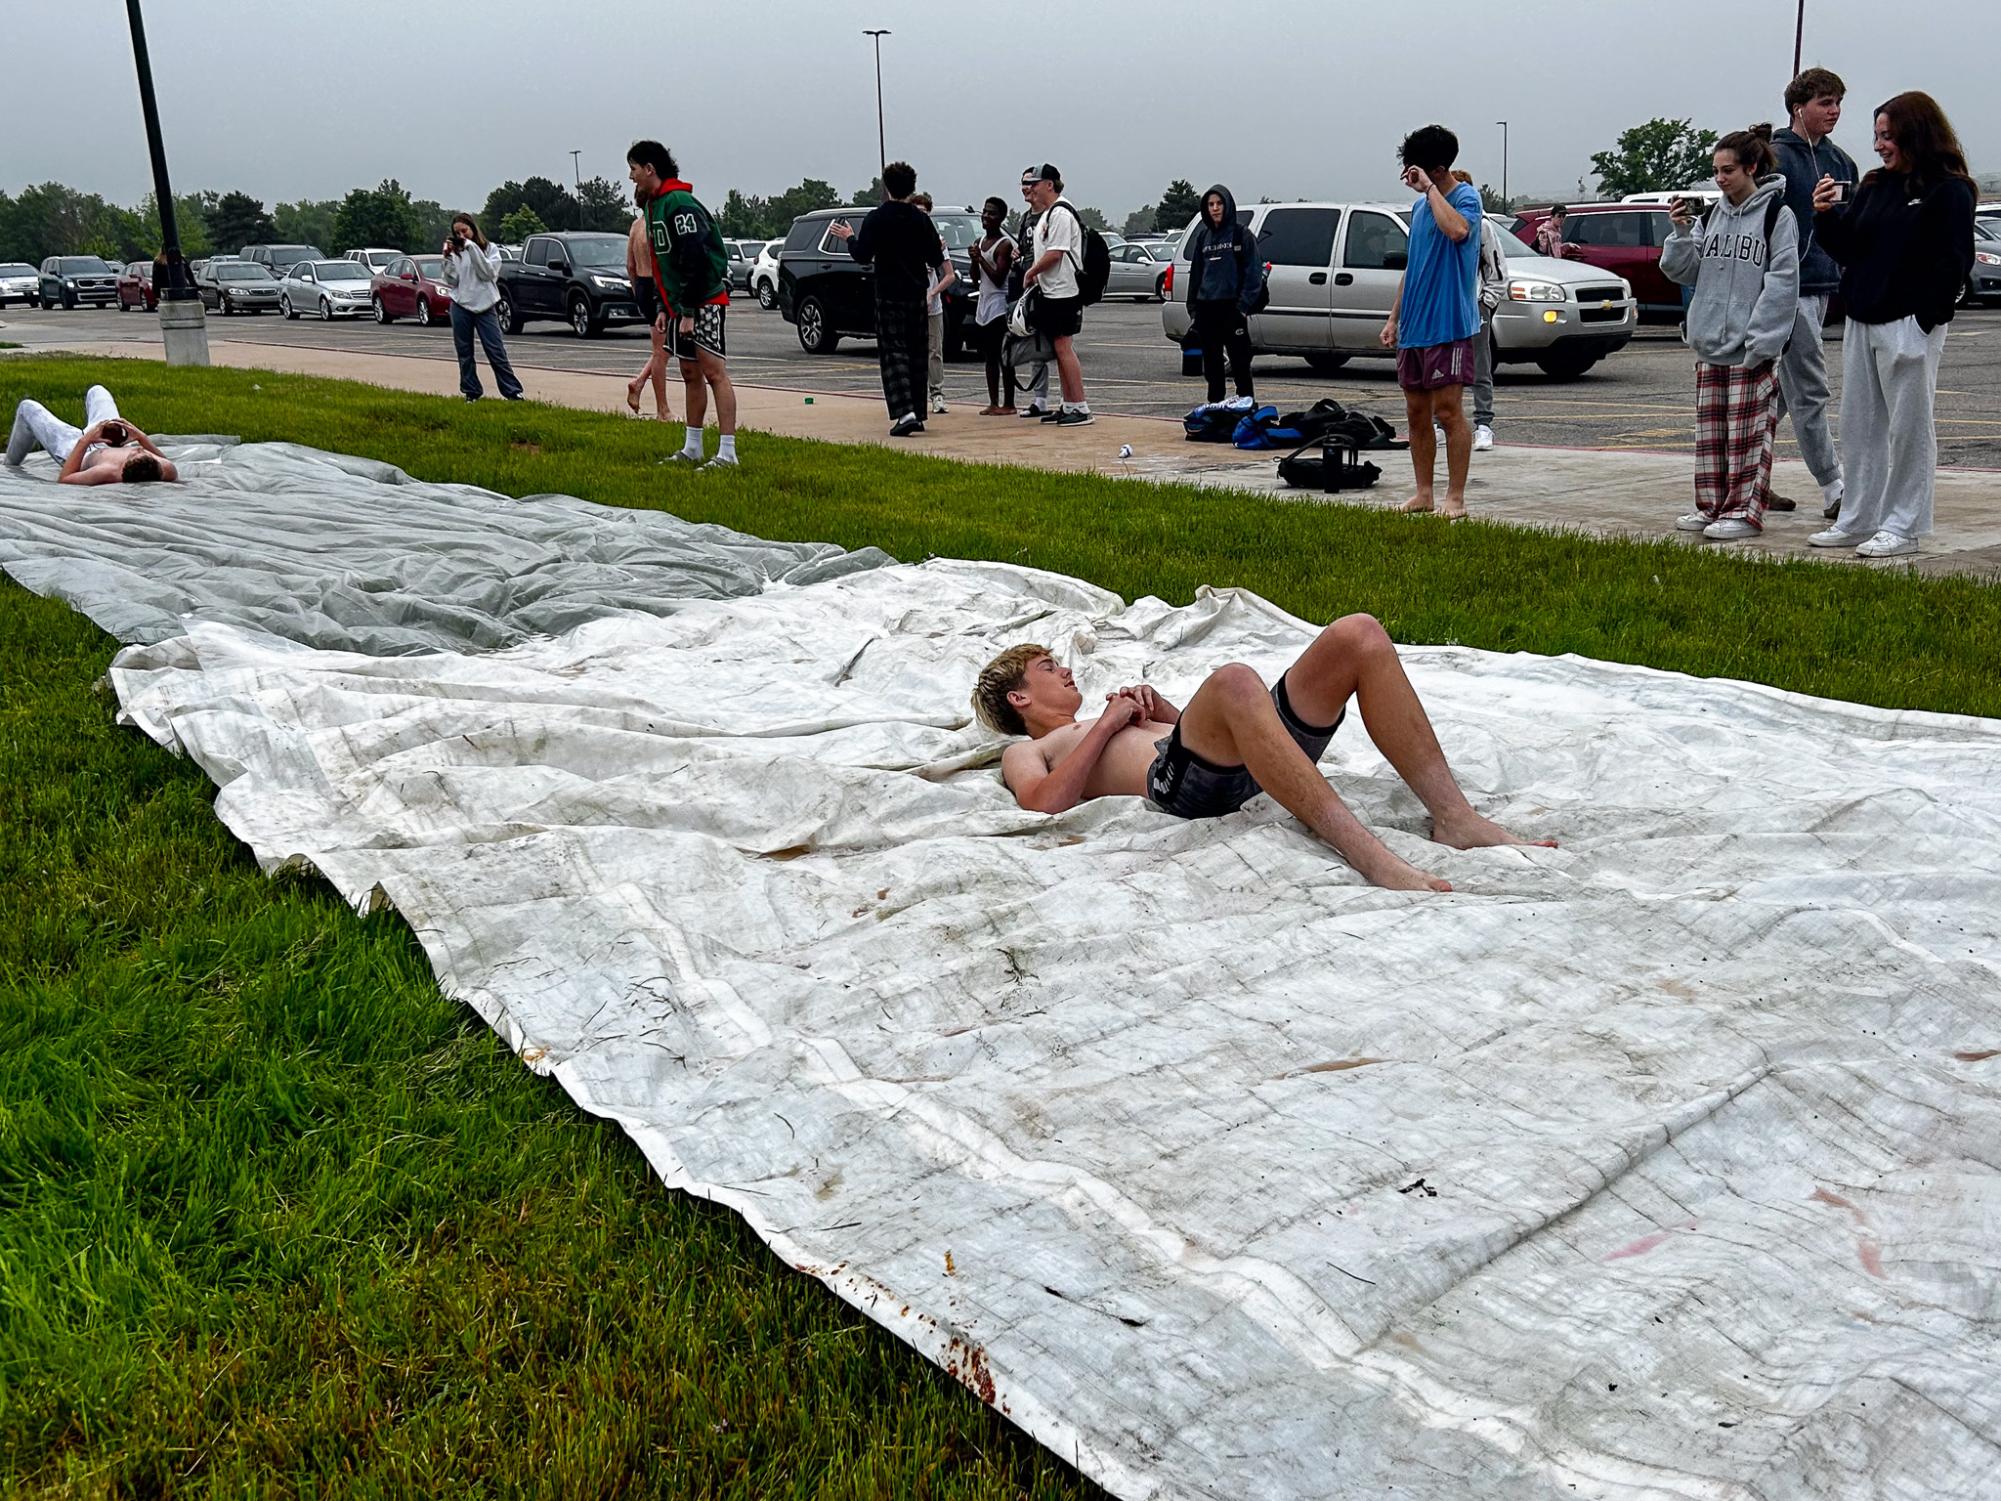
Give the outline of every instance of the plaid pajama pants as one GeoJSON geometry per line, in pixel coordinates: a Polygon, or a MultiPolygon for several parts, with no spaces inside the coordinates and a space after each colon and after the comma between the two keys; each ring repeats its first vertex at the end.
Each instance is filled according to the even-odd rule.
{"type": "Polygon", "coordinates": [[[1712,519],[1740,519],[1760,528],[1770,497],[1769,483],[1773,460],[1777,418],[1778,388],[1774,364],[1769,362],[1753,367],[1730,367],[1696,363],[1696,440],[1694,481],[1697,509],[1712,519]]]}
{"type": "Polygon", "coordinates": [[[885,400],[892,422],[913,414],[922,417],[928,409],[925,399],[928,356],[928,315],[924,301],[905,303],[878,301],[876,313],[879,363],[885,400]]]}

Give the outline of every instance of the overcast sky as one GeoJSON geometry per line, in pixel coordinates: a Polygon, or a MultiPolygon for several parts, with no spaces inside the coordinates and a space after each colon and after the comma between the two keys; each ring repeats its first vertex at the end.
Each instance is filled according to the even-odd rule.
{"type": "MultiPolygon", "coordinates": [[[[849,192],[872,179],[877,165],[873,59],[863,26],[881,26],[888,155],[910,159],[941,202],[1008,194],[1026,162],[1055,161],[1076,200],[1121,216],[1179,178],[1228,182],[1240,198],[1400,196],[1392,154],[1403,131],[1436,118],[1461,134],[1461,164],[1482,180],[1501,183],[1501,119],[1510,120],[1509,182],[1514,192],[1573,195],[1591,153],[1650,116],[1686,117],[1720,130],[1783,116],[1780,96],[1793,56],[1794,1],[1426,0],[1422,6],[1318,0],[1096,0],[970,4],[835,0],[630,0],[147,0],[155,74],[175,191],[244,189],[268,202],[331,197],[393,175],[416,196],[474,208],[499,181],[539,174],[569,182],[576,148],[584,176],[624,177],[623,149],[638,134],[666,140],[701,196],[718,203],[729,186],[769,196],[810,175],[849,192]]],[[[122,3],[65,0],[61,48],[35,67],[12,55],[0,94],[0,190],[52,179],[131,205],[152,186],[122,3]]],[[[1977,174],[2001,172],[2001,92],[1993,87],[1992,3],[1808,0],[1805,57],[1845,76],[1852,107],[1835,138],[1866,162],[1871,105],[1907,87],[1931,90],[1955,123],[1977,174]]],[[[0,0],[7,12],[52,14],[23,0],[0,0]]]]}

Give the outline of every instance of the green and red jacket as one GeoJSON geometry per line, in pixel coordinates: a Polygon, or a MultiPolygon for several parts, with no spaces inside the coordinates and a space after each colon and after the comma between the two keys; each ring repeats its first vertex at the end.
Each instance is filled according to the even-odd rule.
{"type": "Polygon", "coordinates": [[[665,182],[645,206],[645,217],[656,283],[665,306],[678,318],[686,310],[705,304],[729,304],[728,253],[715,220],[693,195],[689,183],[674,178],[665,182]]]}

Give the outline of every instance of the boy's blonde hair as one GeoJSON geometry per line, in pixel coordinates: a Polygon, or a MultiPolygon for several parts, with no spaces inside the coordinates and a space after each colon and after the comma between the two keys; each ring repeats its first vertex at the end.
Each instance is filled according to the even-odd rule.
{"type": "Polygon", "coordinates": [[[1028,669],[1037,659],[1054,655],[1044,646],[1031,642],[1009,647],[989,662],[980,672],[972,696],[972,703],[976,716],[987,727],[1003,735],[1022,735],[1027,733],[1027,727],[1020,713],[1009,701],[1008,695],[1020,687],[1028,669]]]}

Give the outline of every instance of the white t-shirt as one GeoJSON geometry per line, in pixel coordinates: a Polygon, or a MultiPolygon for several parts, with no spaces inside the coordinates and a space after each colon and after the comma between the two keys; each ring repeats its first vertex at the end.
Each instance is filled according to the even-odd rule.
{"type": "Polygon", "coordinates": [[[1082,260],[1084,245],[1082,225],[1074,209],[1061,199],[1038,219],[1035,231],[1034,249],[1037,261],[1052,248],[1064,252],[1060,260],[1040,273],[1036,283],[1044,297],[1056,299],[1074,298],[1081,294],[1076,271],[1082,260]]]}

